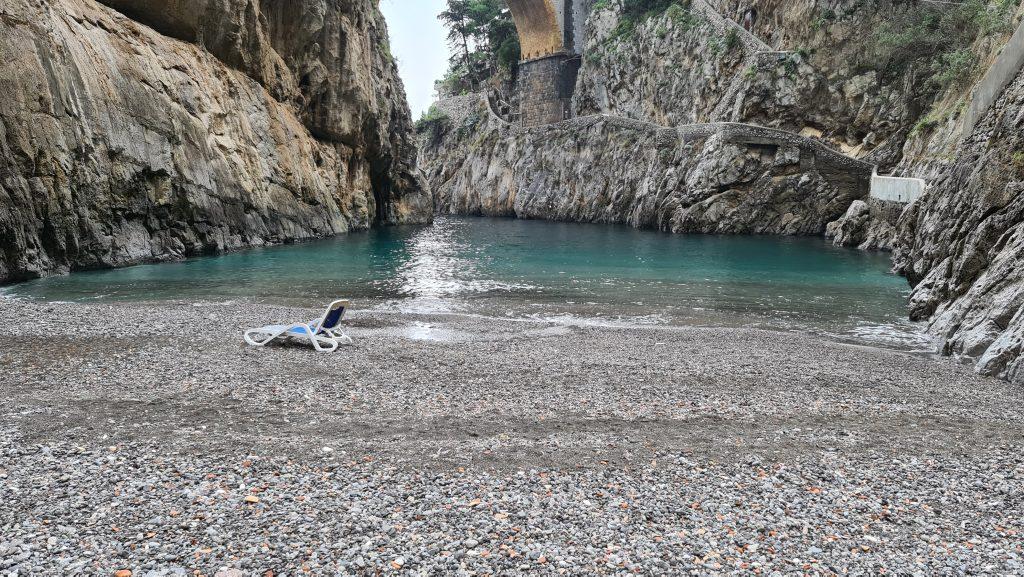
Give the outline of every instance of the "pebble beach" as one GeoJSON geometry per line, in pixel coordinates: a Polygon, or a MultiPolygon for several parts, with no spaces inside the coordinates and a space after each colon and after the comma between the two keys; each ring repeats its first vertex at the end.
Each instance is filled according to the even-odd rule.
{"type": "Polygon", "coordinates": [[[67,304],[0,299],[0,575],[246,575],[611,575],[802,574],[1015,575],[1024,571],[1024,389],[980,376],[954,360],[822,340],[817,336],[737,328],[591,326],[439,314],[397,314],[356,309],[347,326],[356,344],[327,355],[298,346],[246,347],[240,337],[244,327],[315,317],[318,311],[245,302],[201,303],[67,304]]]}

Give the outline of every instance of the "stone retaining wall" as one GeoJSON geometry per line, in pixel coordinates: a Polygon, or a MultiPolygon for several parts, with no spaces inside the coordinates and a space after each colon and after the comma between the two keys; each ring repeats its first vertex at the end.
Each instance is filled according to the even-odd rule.
{"type": "Polygon", "coordinates": [[[558,122],[571,116],[571,101],[579,65],[579,58],[565,52],[560,53],[520,63],[519,89],[520,103],[520,118],[523,126],[536,126],[558,122]]]}
{"type": "Polygon", "coordinates": [[[906,203],[883,200],[875,198],[869,198],[868,203],[869,210],[872,220],[881,221],[893,226],[895,226],[906,207],[906,203]]]}
{"type": "Polygon", "coordinates": [[[1024,65],[1024,19],[997,57],[982,79],[973,90],[971,100],[964,117],[964,127],[963,134],[968,135],[972,133],[979,120],[984,116],[1006,88],[1016,77],[1024,65]]]}
{"type": "MultiPolygon", "coordinates": [[[[577,117],[550,124],[527,124],[524,119],[523,126],[511,125],[495,111],[489,99],[482,95],[454,98],[459,103],[458,107],[463,110],[473,106],[473,100],[484,103],[491,117],[514,131],[561,131],[572,125],[582,130],[601,122],[613,126],[649,132],[654,136],[678,138],[688,141],[705,138],[719,133],[726,142],[775,146],[798,146],[801,150],[812,153],[815,159],[862,176],[871,174],[874,165],[845,155],[816,140],[783,130],[750,124],[726,122],[688,124],[675,127],[666,127],[645,121],[612,115],[599,114],[577,117]]],[[[447,106],[439,103],[443,110],[447,106]]]]}

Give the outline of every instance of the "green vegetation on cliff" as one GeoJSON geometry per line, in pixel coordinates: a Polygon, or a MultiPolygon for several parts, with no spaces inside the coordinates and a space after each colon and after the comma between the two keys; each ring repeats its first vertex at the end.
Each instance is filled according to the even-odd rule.
{"type": "Polygon", "coordinates": [[[874,69],[888,77],[897,77],[912,69],[926,71],[933,89],[941,90],[965,85],[977,69],[977,56],[971,48],[979,38],[1008,33],[1011,29],[1013,15],[1019,4],[1018,0],[968,0],[961,3],[922,3],[902,13],[881,25],[871,37],[869,49],[864,52],[863,67],[874,69]]]}
{"type": "MultiPolygon", "coordinates": [[[[676,18],[689,18],[689,13],[683,10],[690,7],[690,0],[622,0],[622,6],[617,27],[609,40],[630,36],[638,25],[654,17],[659,16],[672,9],[676,18]]],[[[610,0],[599,0],[593,7],[595,11],[611,7],[610,0]]]]}
{"type": "Polygon", "coordinates": [[[447,9],[438,16],[448,30],[448,39],[452,52],[447,73],[440,86],[441,91],[448,94],[460,94],[477,90],[490,79],[499,76],[514,78],[517,72],[520,50],[518,35],[510,12],[503,0],[448,0],[447,9]]]}
{"type": "Polygon", "coordinates": [[[415,130],[417,134],[422,134],[429,133],[429,142],[435,144],[441,137],[445,129],[450,122],[450,118],[448,114],[438,108],[436,104],[430,107],[415,124],[415,130]]]}

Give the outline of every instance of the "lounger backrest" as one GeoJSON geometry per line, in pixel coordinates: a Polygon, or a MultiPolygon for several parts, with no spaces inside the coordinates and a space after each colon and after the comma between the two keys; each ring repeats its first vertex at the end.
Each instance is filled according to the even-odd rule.
{"type": "Polygon", "coordinates": [[[330,305],[316,328],[316,332],[326,329],[332,329],[338,326],[343,319],[349,304],[349,300],[339,300],[334,302],[330,305]]]}

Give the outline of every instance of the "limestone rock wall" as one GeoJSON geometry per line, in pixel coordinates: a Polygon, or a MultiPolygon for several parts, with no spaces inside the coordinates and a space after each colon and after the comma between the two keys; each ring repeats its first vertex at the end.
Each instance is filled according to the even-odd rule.
{"type": "Polygon", "coordinates": [[[942,95],[929,81],[931,72],[916,65],[892,74],[872,58],[873,35],[883,24],[908,11],[921,9],[917,4],[892,0],[757,0],[689,0],[689,9],[671,8],[663,15],[640,24],[626,34],[619,27],[619,2],[613,0],[590,16],[587,45],[577,87],[576,112],[581,115],[602,112],[669,125],[697,122],[733,121],[766,125],[820,138],[846,153],[875,162],[886,172],[901,161],[905,138],[942,95]],[[753,30],[756,41],[748,41],[734,30],[736,21],[752,5],[760,12],[753,30]]]}
{"type": "Polygon", "coordinates": [[[404,92],[388,50],[386,28],[373,0],[207,0],[187,1],[145,0],[13,0],[0,7],[0,161],[0,283],[71,270],[126,265],[334,234],[378,224],[428,221],[432,214],[429,189],[415,166],[415,148],[404,92]]]}
{"type": "Polygon", "coordinates": [[[894,239],[897,233],[897,226],[906,206],[900,203],[869,198],[865,200],[858,200],[851,204],[846,213],[839,219],[828,224],[825,236],[833,241],[836,246],[853,247],[863,250],[892,250],[894,239]]]}
{"type": "Polygon", "coordinates": [[[737,104],[741,87],[738,82],[752,59],[738,37],[727,43],[725,30],[699,11],[673,7],[663,16],[640,23],[629,35],[622,35],[619,30],[619,9],[616,3],[609,3],[591,13],[583,61],[577,84],[574,104],[576,115],[604,113],[642,120],[665,126],[725,120],[739,120],[732,113],[737,104]]]}
{"type": "Polygon", "coordinates": [[[481,97],[470,96],[442,102],[448,120],[421,132],[422,166],[434,189],[436,209],[440,213],[625,224],[680,233],[822,235],[827,223],[841,216],[852,201],[866,196],[871,166],[848,159],[808,139],[758,127],[722,124],[662,128],[647,123],[598,115],[527,129],[507,124],[491,112],[481,97]]]}
{"type": "MultiPolygon", "coordinates": [[[[974,358],[980,372],[1024,383],[1024,180],[1024,72],[1020,74],[966,138],[943,137],[950,148],[942,160],[922,158],[919,166],[911,165],[907,169],[929,174],[930,192],[907,210],[900,223],[895,249],[895,266],[915,285],[911,301],[911,317],[930,321],[931,330],[944,339],[943,352],[974,358]]],[[[945,148],[936,142],[937,151],[945,148]]]]}
{"type": "MultiPolygon", "coordinates": [[[[967,78],[941,89],[929,81],[933,72],[914,65],[892,74],[865,65],[866,41],[885,20],[921,7],[914,3],[880,0],[760,0],[754,39],[732,34],[724,17],[736,17],[752,3],[733,0],[691,0],[689,10],[676,8],[625,33],[618,27],[617,2],[612,0],[590,15],[586,50],[573,103],[578,119],[528,130],[508,126],[470,100],[452,101],[449,120],[422,133],[425,171],[437,190],[436,207],[441,212],[622,223],[676,232],[725,233],[826,234],[841,246],[893,251],[895,270],[907,277],[913,287],[909,314],[942,339],[942,352],[971,358],[982,373],[1024,383],[1024,78],[1021,73],[973,127],[964,128],[972,81],[980,78],[1006,38],[997,33],[977,37],[968,48],[982,66],[967,78]],[[810,146],[820,140],[896,175],[922,178],[929,184],[927,195],[907,207],[869,199],[866,188],[871,167],[810,146]],[[790,131],[743,139],[724,121],[758,124],[790,131]]],[[[1015,26],[1022,18],[1023,7],[1011,19],[1015,26]]]]}

